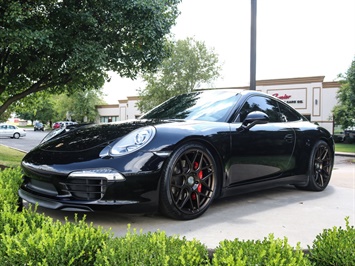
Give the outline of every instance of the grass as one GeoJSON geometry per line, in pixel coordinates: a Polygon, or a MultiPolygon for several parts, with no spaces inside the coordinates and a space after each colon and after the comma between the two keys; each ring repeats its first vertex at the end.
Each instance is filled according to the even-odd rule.
{"type": "MultiPolygon", "coordinates": [[[[0,165],[3,165],[9,167],[15,167],[20,166],[21,161],[25,154],[25,153],[12,149],[2,145],[0,145],[0,165]]],[[[346,152],[355,153],[355,144],[336,143],[335,148],[337,152],[346,152]]]]}
{"type": "Polygon", "coordinates": [[[355,153],[355,144],[347,144],[341,143],[337,143],[336,142],[335,147],[336,152],[344,152],[355,153]]]}
{"type": "Polygon", "coordinates": [[[9,167],[15,167],[20,166],[21,161],[25,154],[26,153],[21,152],[5,146],[1,145],[0,146],[0,165],[3,165],[9,167]]]}

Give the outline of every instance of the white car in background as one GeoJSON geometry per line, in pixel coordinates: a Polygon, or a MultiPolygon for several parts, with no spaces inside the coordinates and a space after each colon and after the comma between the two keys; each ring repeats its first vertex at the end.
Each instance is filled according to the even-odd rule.
{"type": "Polygon", "coordinates": [[[26,134],[25,130],[16,126],[8,124],[0,124],[0,137],[8,137],[18,139],[18,138],[26,136],[26,134]]]}

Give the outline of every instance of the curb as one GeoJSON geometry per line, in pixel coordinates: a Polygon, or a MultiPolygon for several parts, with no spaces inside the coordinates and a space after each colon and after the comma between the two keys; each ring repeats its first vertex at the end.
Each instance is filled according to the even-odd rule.
{"type": "Polygon", "coordinates": [[[1,145],[3,146],[11,149],[16,150],[23,153],[28,153],[26,151],[16,148],[12,147],[2,144],[1,145]]]}
{"type": "Polygon", "coordinates": [[[355,153],[341,152],[335,152],[335,156],[339,156],[350,157],[355,157],[355,153]]]}

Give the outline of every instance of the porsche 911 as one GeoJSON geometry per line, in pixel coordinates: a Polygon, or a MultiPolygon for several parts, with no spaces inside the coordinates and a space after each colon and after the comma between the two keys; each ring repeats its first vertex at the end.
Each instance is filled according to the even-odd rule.
{"type": "Polygon", "coordinates": [[[48,208],[72,211],[93,211],[105,209],[128,211],[159,212],[173,219],[186,220],[197,218],[205,212],[215,199],[277,186],[292,185],[299,189],[314,191],[323,191],[330,181],[334,159],[334,142],[331,134],[325,129],[311,122],[286,103],[270,95],[255,91],[230,89],[216,89],[196,91],[174,97],[148,112],[138,119],[104,124],[76,125],[72,128],[60,128],[49,133],[42,142],[25,156],[22,162],[23,182],[19,190],[19,196],[28,202],[48,208]]]}

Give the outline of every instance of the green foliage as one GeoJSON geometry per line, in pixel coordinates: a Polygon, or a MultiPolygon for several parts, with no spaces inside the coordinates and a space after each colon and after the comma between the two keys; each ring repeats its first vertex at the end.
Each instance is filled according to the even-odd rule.
{"type": "Polygon", "coordinates": [[[143,75],[143,78],[147,85],[145,89],[139,91],[140,100],[138,103],[138,107],[140,111],[145,112],[172,97],[180,94],[190,92],[198,87],[203,83],[207,83],[212,81],[219,76],[220,67],[218,64],[218,56],[215,54],[213,49],[208,49],[204,42],[197,41],[192,38],[188,38],[184,40],[179,40],[175,43],[171,43],[171,56],[163,60],[157,71],[143,75]]]}
{"type": "Polygon", "coordinates": [[[96,90],[89,90],[87,91],[76,91],[71,94],[72,95],[62,94],[55,97],[55,101],[54,110],[57,115],[53,117],[52,121],[62,120],[66,120],[68,119],[79,122],[94,122],[98,114],[95,105],[102,104],[101,92],[96,90]]]}
{"type": "Polygon", "coordinates": [[[249,265],[270,266],[295,265],[355,265],[355,228],[349,225],[349,220],[347,216],[345,229],[335,227],[325,230],[317,236],[308,256],[304,255],[298,244],[296,248],[292,248],[288,243],[286,238],[276,240],[272,234],[263,240],[231,241],[226,240],[221,242],[214,252],[211,262],[206,247],[197,240],[190,241],[176,236],[168,236],[163,232],[158,231],[153,233],[138,234],[135,229],[131,232],[130,225],[125,237],[115,238],[108,232],[104,232],[101,227],[94,227],[92,223],[88,224],[84,219],[79,221],[76,216],[74,222],[64,221],[66,222],[54,221],[50,217],[38,213],[30,207],[18,212],[18,200],[17,191],[22,181],[20,168],[0,170],[0,265],[92,265],[212,265],[234,265],[238,266],[249,265]]]}
{"type": "Polygon", "coordinates": [[[21,212],[17,212],[18,200],[17,191],[22,181],[20,168],[12,169],[8,168],[0,172],[0,182],[1,186],[0,193],[0,265],[94,265],[96,251],[110,238],[109,233],[104,233],[101,228],[95,228],[92,224],[88,224],[83,220],[77,220],[73,223],[66,221],[64,224],[59,221],[53,222],[53,219],[42,214],[38,214],[30,209],[25,209],[21,212]]]}
{"type": "Polygon", "coordinates": [[[288,243],[286,238],[282,239],[275,239],[272,234],[267,238],[262,241],[258,240],[256,241],[252,240],[242,241],[236,239],[233,241],[226,240],[222,241],[215,251],[212,261],[214,265],[233,265],[237,266],[252,265],[279,266],[283,265],[288,266],[292,265],[296,266],[305,265],[311,265],[308,259],[304,255],[298,244],[296,249],[293,249],[288,243]]]}
{"type": "Polygon", "coordinates": [[[28,1],[12,0],[0,0],[0,115],[13,103],[29,95],[40,91],[47,90],[56,94],[66,91],[82,90],[100,88],[107,77],[106,72],[111,70],[125,77],[135,78],[138,73],[153,70],[168,53],[164,43],[178,15],[177,5],[181,0],[163,0],[159,1],[137,0],[118,1],[114,0],[71,1],[44,0],[28,1]]]}
{"type": "Polygon", "coordinates": [[[36,120],[46,123],[50,120],[55,116],[55,101],[51,94],[45,91],[41,91],[34,94],[29,95],[26,97],[15,103],[14,108],[15,106],[14,112],[15,110],[17,116],[25,120],[31,120],[32,122],[36,120]]]}
{"type": "Polygon", "coordinates": [[[19,101],[15,105],[15,112],[20,118],[33,121],[37,120],[44,123],[64,120],[68,119],[79,122],[94,122],[97,115],[97,110],[94,105],[104,104],[101,98],[102,94],[101,90],[93,89],[88,89],[86,90],[76,90],[69,94],[64,93],[57,95],[52,95],[45,91],[30,95],[19,101]]]}
{"type": "Polygon", "coordinates": [[[333,111],[334,119],[337,124],[342,126],[343,130],[349,127],[355,127],[355,58],[351,64],[350,68],[347,71],[345,77],[341,76],[343,79],[341,87],[338,92],[337,96],[339,103],[334,107],[333,111]]]}
{"type": "Polygon", "coordinates": [[[13,108],[9,107],[9,108],[5,110],[1,115],[0,113],[0,122],[5,122],[10,118],[12,113],[13,113],[13,108]]]}
{"type": "Polygon", "coordinates": [[[97,256],[96,265],[130,265],[134,266],[139,265],[199,265],[208,265],[209,263],[207,250],[204,245],[197,241],[196,240],[188,241],[185,238],[181,239],[175,236],[168,236],[163,232],[159,232],[143,234],[137,234],[135,230],[131,233],[130,226],[125,237],[114,239],[106,244],[97,256]]]}
{"type": "Polygon", "coordinates": [[[311,248],[309,246],[310,252],[310,260],[317,265],[337,265],[350,266],[355,265],[355,230],[354,226],[349,226],[349,217],[345,218],[346,224],[345,229],[339,227],[334,227],[331,229],[324,229],[323,232],[316,237],[311,248]]]}
{"type": "Polygon", "coordinates": [[[2,213],[5,208],[12,208],[14,212],[15,211],[17,210],[18,198],[17,192],[19,188],[22,181],[22,176],[20,167],[16,167],[18,168],[8,168],[1,171],[0,172],[0,212],[2,213]]]}
{"type": "Polygon", "coordinates": [[[82,220],[74,222],[65,222],[64,224],[59,221],[53,222],[51,218],[38,214],[34,215],[34,212],[24,210],[24,213],[18,213],[9,218],[14,218],[15,223],[11,224],[9,223],[5,225],[0,237],[2,244],[0,248],[0,265],[93,265],[97,251],[109,238],[108,233],[103,233],[101,229],[96,228],[82,220]]]}

